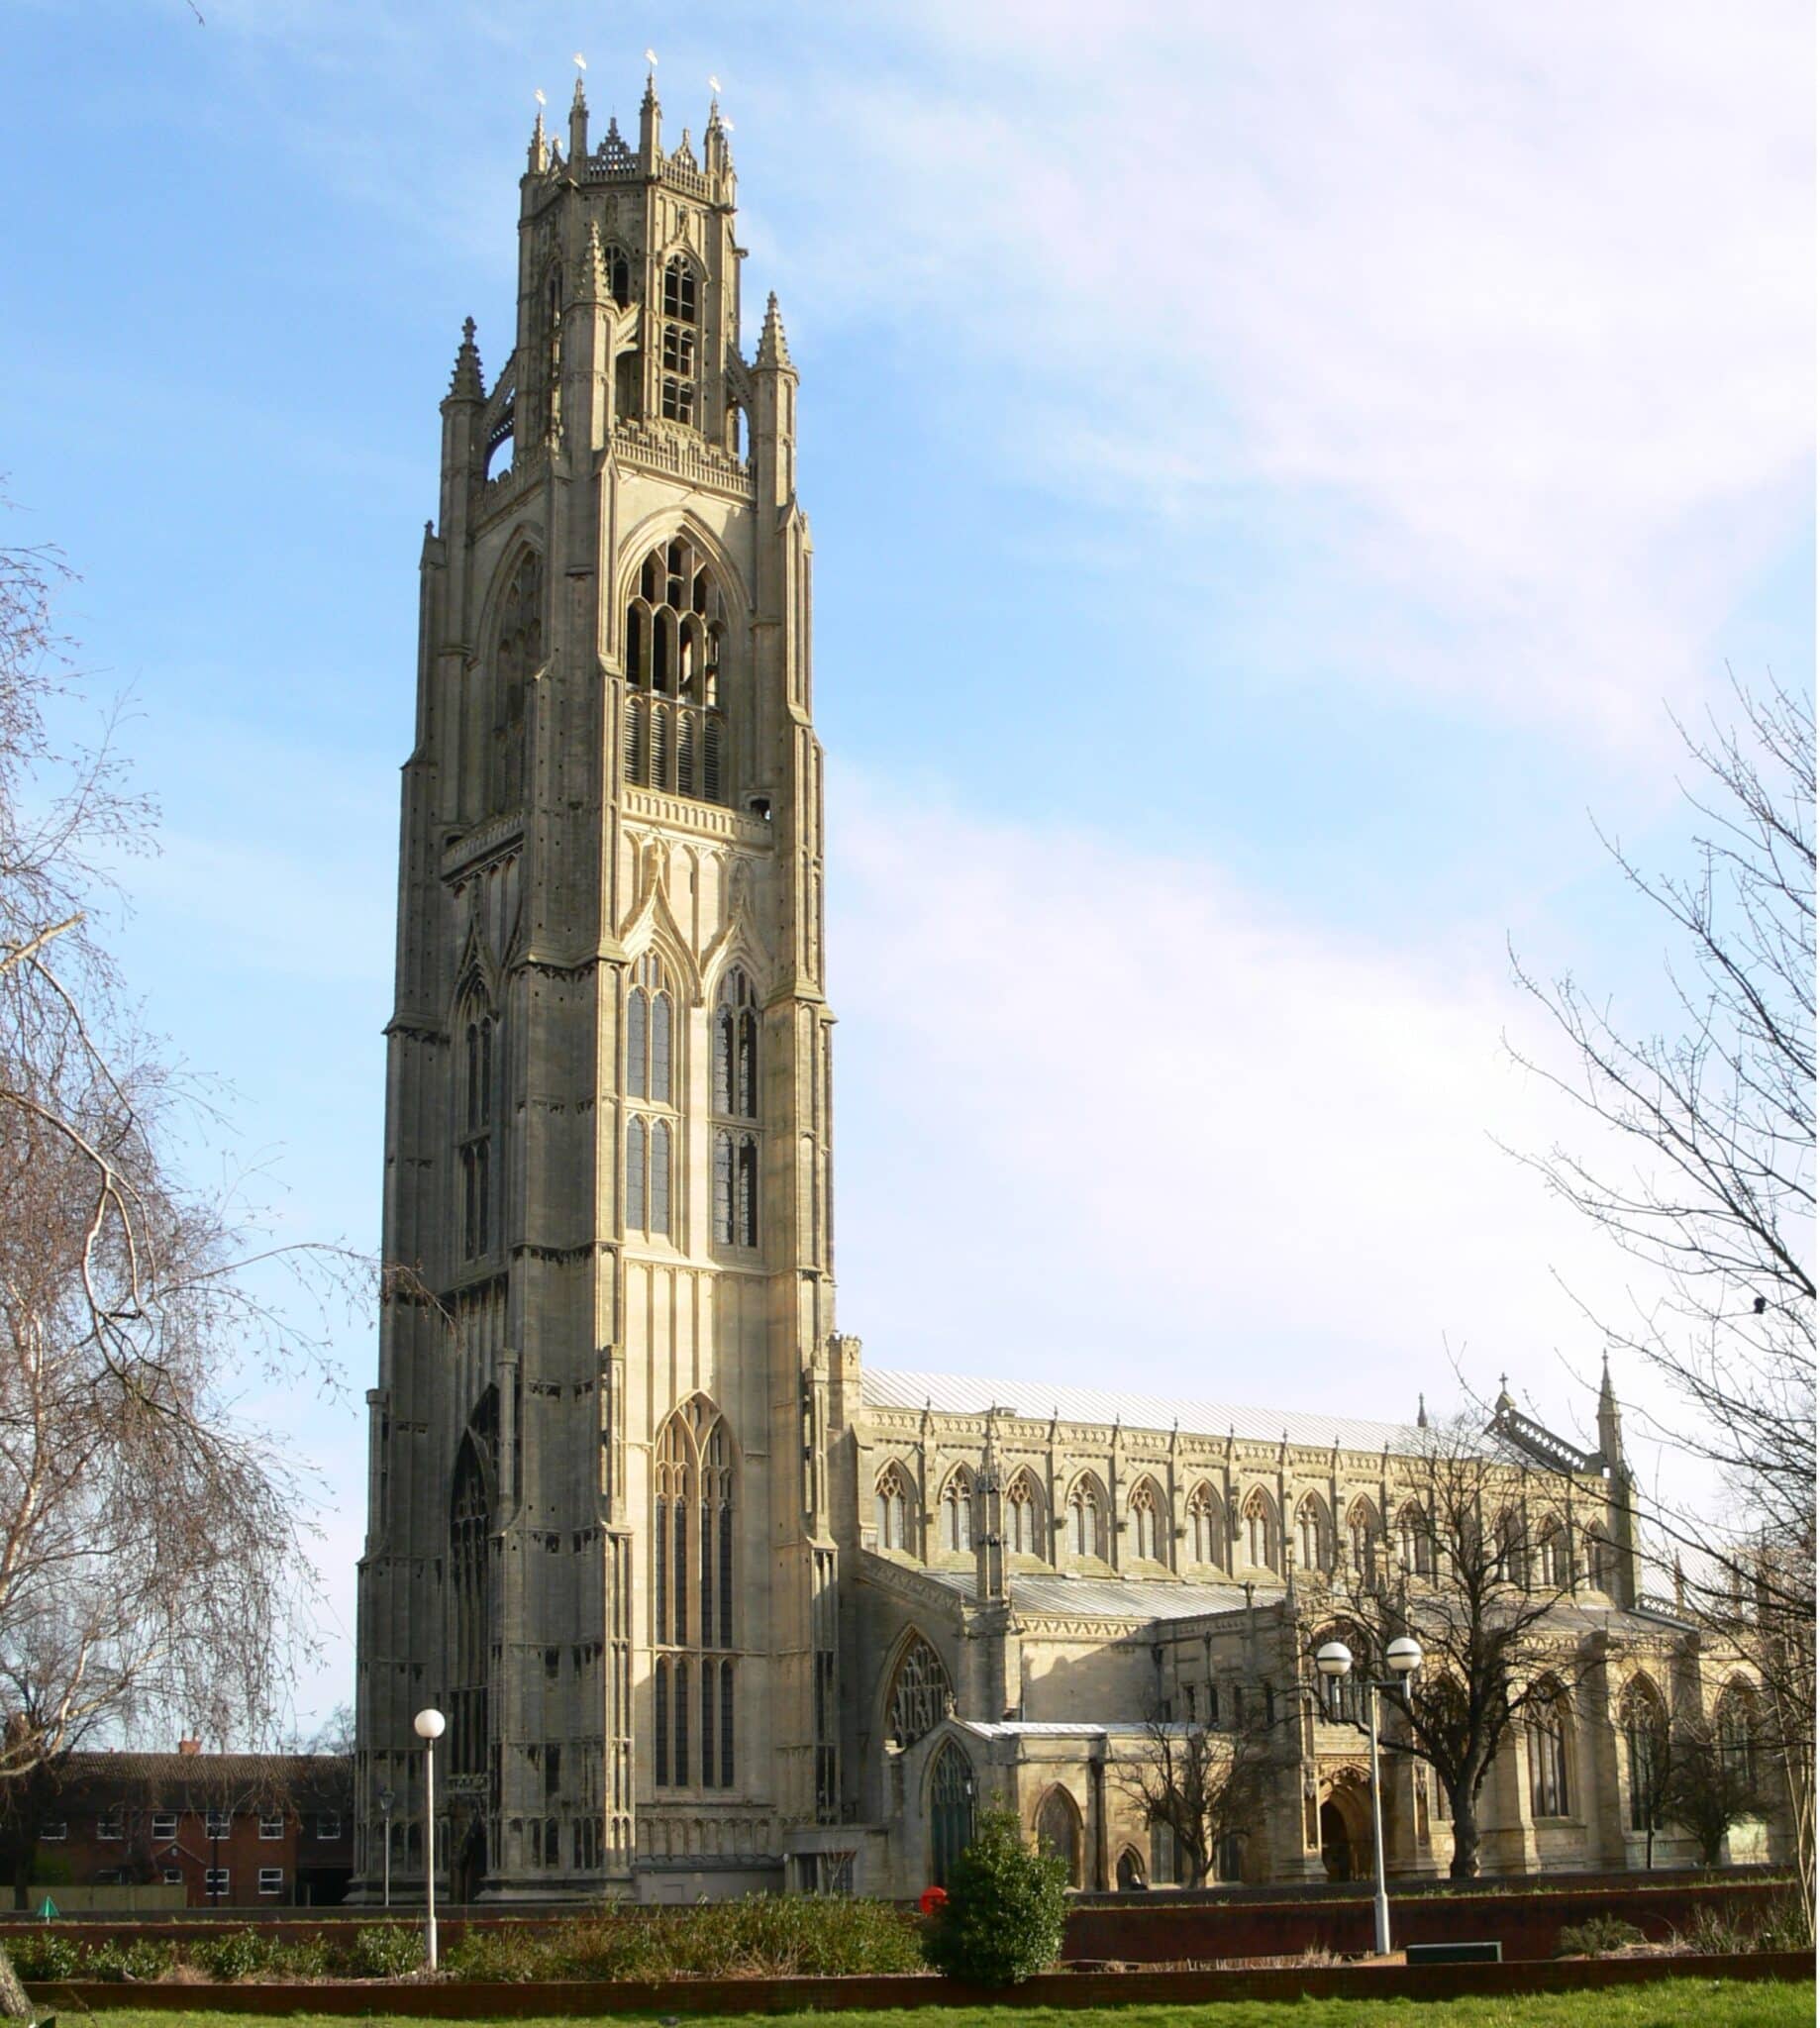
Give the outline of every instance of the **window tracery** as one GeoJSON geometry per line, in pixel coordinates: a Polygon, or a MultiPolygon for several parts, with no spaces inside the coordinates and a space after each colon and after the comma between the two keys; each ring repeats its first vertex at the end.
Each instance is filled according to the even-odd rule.
{"type": "Polygon", "coordinates": [[[726,763],[727,727],[720,693],[722,654],[727,632],[725,606],[716,573],[705,553],[684,534],[655,548],[645,559],[627,609],[625,635],[624,765],[628,781],[721,804],[729,800],[726,763]]]}
{"type": "Polygon", "coordinates": [[[1325,1570],[1329,1564],[1327,1513],[1326,1505],[1317,1493],[1309,1492],[1298,1505],[1296,1517],[1298,1562],[1301,1569],[1307,1571],[1325,1570]]]}
{"type": "Polygon", "coordinates": [[[1629,1823],[1633,1831],[1649,1832],[1661,1816],[1663,1778],[1667,1768],[1668,1740],[1667,1712],[1660,1692],[1649,1676],[1639,1673],[1627,1684],[1620,1707],[1620,1727],[1624,1735],[1629,1785],[1629,1823]]]}
{"type": "Polygon", "coordinates": [[[660,413],[664,419],[690,425],[695,421],[697,397],[696,351],[698,340],[698,290],[695,269],[686,255],[677,253],[665,264],[662,287],[660,413]]]}
{"type": "Polygon", "coordinates": [[[495,1106],[495,1052],[496,1020],[477,982],[469,989],[457,1027],[461,1038],[458,1159],[461,1176],[460,1255],[464,1263],[482,1259],[493,1249],[493,1129],[495,1106]]]}
{"type": "Polygon", "coordinates": [[[1248,1561],[1252,1568],[1273,1571],[1277,1568],[1278,1553],[1275,1506],[1269,1495],[1260,1486],[1249,1495],[1242,1513],[1248,1561]]]}
{"type": "Polygon", "coordinates": [[[913,1497],[909,1481],[901,1467],[894,1463],[886,1466],[877,1478],[875,1488],[875,1519],[878,1547],[882,1550],[911,1551],[916,1547],[911,1538],[913,1507],[913,1497]]]}
{"type": "Polygon", "coordinates": [[[1532,1704],[1528,1720],[1532,1815],[1538,1818],[1566,1817],[1570,1814],[1566,1698],[1559,1684],[1544,1684],[1532,1704]]]}
{"type": "Polygon", "coordinates": [[[1210,1485],[1203,1481],[1190,1495],[1186,1512],[1190,1560],[1193,1565],[1224,1569],[1226,1564],[1226,1546],[1223,1504],[1210,1485]]]}
{"type": "Polygon", "coordinates": [[[735,966],[724,976],[716,996],[714,1065],[714,1100],[717,1113],[751,1120],[758,1118],[759,1030],[757,994],[745,969],[735,966]]]}
{"type": "Polygon", "coordinates": [[[1128,1508],[1134,1557],[1141,1560],[1160,1561],[1163,1555],[1160,1531],[1160,1495],[1154,1481],[1146,1477],[1137,1484],[1130,1497],[1128,1508]]]}
{"type": "Polygon", "coordinates": [[[1103,1560],[1105,1555],[1104,1526],[1104,1500],[1097,1482],[1090,1474],[1083,1474],[1074,1484],[1069,1494],[1069,1537],[1075,1557],[1103,1560]]]}
{"type": "Polygon", "coordinates": [[[1397,1518],[1399,1552],[1405,1570],[1422,1576],[1434,1575],[1433,1538],[1428,1515],[1418,1501],[1410,1500],[1400,1511],[1397,1518]]]}
{"type": "MultiPolygon", "coordinates": [[[[642,1107],[670,1107],[675,1083],[673,1056],[674,991],[662,959],[650,951],[633,964],[626,1005],[626,1092],[642,1107]]],[[[625,1128],[625,1222],[628,1232],[667,1238],[672,1232],[673,1129],[668,1118],[648,1116],[643,1109],[630,1111],[625,1128]]]]}
{"type": "Polygon", "coordinates": [[[450,1533],[450,1591],[453,1627],[453,1661],[450,1696],[450,1767],[455,1774],[477,1774],[485,1772],[489,1736],[487,1663],[490,1641],[489,1536],[491,1519],[484,1475],[472,1435],[464,1438],[457,1457],[452,1491],[450,1533]]]}
{"type": "Polygon", "coordinates": [[[1042,1529],[1043,1503],[1041,1492],[1028,1470],[1021,1470],[1014,1475],[1003,1496],[1003,1524],[1006,1549],[1013,1554],[1047,1558],[1042,1529]]]}
{"type": "Polygon", "coordinates": [[[501,602],[494,642],[492,668],[493,713],[488,735],[486,807],[489,815],[521,808],[525,789],[526,700],[529,679],[544,663],[543,608],[544,577],[542,558],[534,551],[526,551],[518,561],[501,602]]]}
{"type": "Polygon", "coordinates": [[[1372,1500],[1363,1495],[1354,1500],[1348,1511],[1347,1520],[1351,1568],[1355,1574],[1365,1575],[1371,1568],[1377,1541],[1381,1531],[1378,1515],[1372,1500]]]}
{"type": "Polygon", "coordinates": [[[1537,1566],[1542,1583],[1553,1588],[1565,1588],[1570,1583],[1570,1553],[1566,1529],[1557,1518],[1551,1517],[1543,1526],[1537,1544],[1537,1566]]]}
{"type": "Polygon", "coordinates": [[[943,1487],[940,1504],[941,1521],[940,1540],[943,1548],[952,1553],[969,1553],[972,1549],[972,1511],[973,1489],[971,1479],[964,1468],[957,1468],[949,1476],[943,1487]]]}
{"type": "Polygon", "coordinates": [[[735,1779],[735,1667],[737,1576],[736,1569],[737,1456],[731,1431],[713,1403],[698,1394],[666,1419],[655,1450],[652,1547],[654,1639],[658,1655],[654,1671],[656,1783],[662,1787],[731,1788],[735,1779]]]}
{"type": "Polygon", "coordinates": [[[1719,1698],[1715,1714],[1715,1735],[1720,1760],[1748,1790],[1756,1783],[1757,1704],[1755,1688],[1741,1678],[1735,1678],[1727,1683],[1719,1698]]]}
{"type": "Polygon", "coordinates": [[[953,1693],[947,1670],[932,1645],[918,1633],[905,1646],[895,1669],[887,1701],[886,1737],[901,1750],[915,1744],[936,1726],[946,1714],[953,1693]]]}

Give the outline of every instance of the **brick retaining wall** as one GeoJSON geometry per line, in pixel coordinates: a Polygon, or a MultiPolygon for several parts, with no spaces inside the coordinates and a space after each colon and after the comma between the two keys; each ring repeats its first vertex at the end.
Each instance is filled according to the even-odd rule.
{"type": "Polygon", "coordinates": [[[1684,1977],[1794,1981],[1813,1978],[1815,1967],[1810,1953],[1776,1953],[1746,1956],[1410,1967],[1393,1964],[1243,1971],[1047,1974],[1011,1989],[986,1991],[928,1976],[859,1977],[512,1983],[289,1983],[168,1985],[112,1983],[35,1984],[27,1989],[36,2004],[98,2010],[129,2008],[177,2014],[211,2010],[261,2017],[306,2012],[336,2016],[411,2015],[450,2020],[498,2020],[540,2017],[599,2018],[617,2013],[753,2013],[930,2006],[1081,2007],[1246,2000],[1437,1998],[1597,1988],[1684,1977]]]}

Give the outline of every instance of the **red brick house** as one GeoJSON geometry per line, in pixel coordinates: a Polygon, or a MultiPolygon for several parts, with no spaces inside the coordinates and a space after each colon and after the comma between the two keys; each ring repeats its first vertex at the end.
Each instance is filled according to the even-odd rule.
{"type": "Polygon", "coordinates": [[[340,1902],[352,1872],[352,1763],[337,1755],[205,1754],[191,1741],[174,1753],[79,1752],[69,1756],[37,1827],[39,1861],[61,1858],[74,1884],[182,1883],[190,1907],[275,1908],[340,1902]]]}

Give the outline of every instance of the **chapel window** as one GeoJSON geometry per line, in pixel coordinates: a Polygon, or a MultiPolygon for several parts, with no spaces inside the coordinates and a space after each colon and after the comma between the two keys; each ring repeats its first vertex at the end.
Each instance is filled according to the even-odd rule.
{"type": "Polygon", "coordinates": [[[1159,1525],[1159,1495],[1153,1482],[1146,1477],[1134,1490],[1128,1503],[1134,1555],[1140,1560],[1159,1561],[1162,1555],[1159,1525]]]}
{"type": "Polygon", "coordinates": [[[1028,1471],[1020,1470],[1013,1478],[1003,1498],[1003,1527],[1005,1546],[1010,1553],[1029,1556],[1045,1556],[1045,1551],[1041,1544],[1042,1499],[1028,1471]]]}
{"type": "Polygon", "coordinates": [[[1375,1543],[1379,1532],[1378,1517],[1373,1504],[1368,1498],[1362,1496],[1355,1500],[1348,1511],[1347,1522],[1352,1572],[1361,1576],[1366,1575],[1371,1567],[1375,1543]]]}
{"type": "Polygon", "coordinates": [[[457,1456],[451,1502],[450,1590],[453,1627],[452,1678],[449,1699],[451,1773],[477,1775],[485,1772],[488,1742],[487,1673],[490,1609],[488,1551],[490,1507],[477,1450],[471,1435],[464,1438],[457,1456]]]}
{"type": "Polygon", "coordinates": [[[672,1231],[674,1130],[669,1119],[648,1109],[670,1108],[675,1082],[673,1048],[675,997],[663,962],[654,951],[635,961],[626,1002],[626,1090],[631,1105],[625,1127],[625,1222],[628,1232],[667,1238],[672,1231]]]}
{"type": "Polygon", "coordinates": [[[1406,1503],[1397,1518],[1399,1548],[1404,1569],[1420,1576],[1428,1576],[1434,1573],[1433,1537],[1428,1515],[1418,1502],[1412,1500],[1406,1503]]]}
{"type": "Polygon", "coordinates": [[[1545,1686],[1531,1707],[1528,1723],[1532,1815],[1537,1818],[1562,1818],[1570,1814],[1566,1699],[1559,1686],[1545,1686]]]}
{"type": "Polygon", "coordinates": [[[1243,1513],[1248,1560],[1253,1569],[1275,1571],[1277,1562],[1276,1517],[1274,1504],[1262,1487],[1255,1489],[1248,1498],[1243,1513]]]}
{"type": "Polygon", "coordinates": [[[908,1479],[900,1467],[892,1463],[880,1474],[875,1485],[875,1518],[878,1548],[882,1550],[906,1551],[915,1548],[911,1538],[913,1499],[908,1479]]]}
{"type": "Polygon", "coordinates": [[[906,1643],[894,1672],[887,1700],[886,1738],[901,1751],[927,1735],[944,1717],[952,1697],[949,1674],[937,1652],[919,1632],[906,1643]]]}
{"type": "Polygon", "coordinates": [[[1566,1588],[1570,1580],[1570,1553],[1566,1530],[1557,1519],[1551,1518],[1543,1527],[1537,1543],[1537,1559],[1541,1583],[1552,1588],[1566,1588]]]}
{"type": "Polygon", "coordinates": [[[1668,1767],[1668,1721],[1661,1694],[1649,1677],[1639,1674],[1627,1685],[1620,1707],[1620,1726],[1624,1737],[1629,1790],[1629,1821],[1631,1830],[1646,1833],[1660,1826],[1664,1800],[1663,1788],[1668,1767]]]}
{"type": "Polygon", "coordinates": [[[544,662],[543,597],[544,579],[542,558],[527,550],[514,567],[499,606],[492,655],[492,707],[485,754],[486,786],[485,803],[488,814],[504,813],[522,807],[526,784],[526,704],[529,681],[544,662]]]}
{"type": "Polygon", "coordinates": [[[1083,1475],[1074,1485],[1068,1499],[1069,1539],[1077,1558],[1104,1559],[1104,1503],[1098,1484],[1090,1475],[1083,1475]]]}
{"type": "Polygon", "coordinates": [[[1327,1542],[1327,1511],[1324,1503],[1317,1494],[1309,1492],[1299,1504],[1296,1517],[1298,1563],[1304,1571],[1324,1570],[1328,1565],[1327,1542]]]}
{"type": "Polygon", "coordinates": [[[1719,1760],[1736,1784],[1749,1793],[1756,1783],[1756,1698],[1752,1687],[1741,1679],[1734,1679],[1722,1692],[1717,1708],[1715,1729],[1719,1760]]]}
{"type": "Polygon", "coordinates": [[[735,966],[723,977],[716,997],[713,1073],[715,1110],[722,1115],[748,1119],[758,1118],[759,1027],[757,994],[745,969],[735,966]]]}
{"type": "Polygon", "coordinates": [[[496,1021],[477,983],[470,991],[456,1029],[460,1037],[459,1089],[456,1116],[459,1121],[458,1155],[461,1194],[459,1216],[461,1260],[469,1263],[483,1258],[493,1249],[494,1145],[496,1021]]]}
{"type": "Polygon", "coordinates": [[[964,1469],[957,1469],[949,1477],[942,1490],[940,1509],[940,1540],[943,1548],[952,1553],[966,1553],[972,1550],[972,1484],[964,1469]]]}
{"type": "Polygon", "coordinates": [[[1221,1502],[1210,1486],[1203,1482],[1190,1496],[1187,1509],[1188,1538],[1191,1562],[1196,1565],[1224,1568],[1226,1557],[1221,1502]]]}

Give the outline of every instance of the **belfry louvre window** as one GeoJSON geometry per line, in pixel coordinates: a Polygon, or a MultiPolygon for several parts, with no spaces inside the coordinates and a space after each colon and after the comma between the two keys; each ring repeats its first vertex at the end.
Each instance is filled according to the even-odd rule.
{"type": "Polygon", "coordinates": [[[655,1779],[659,1787],[728,1788],[735,1783],[735,1647],[737,1463],[732,1433],[712,1403],[698,1394],[666,1420],[657,1446],[654,1477],[653,1589],[654,1642],[659,1653],[653,1676],[655,1779]]]}
{"type": "Polygon", "coordinates": [[[623,728],[623,766],[630,782],[719,803],[730,801],[726,776],[727,730],[720,697],[721,662],[727,628],[724,600],[708,558],[684,535],[656,548],[646,557],[627,609],[624,645],[626,695],[623,728]]]}
{"type": "Polygon", "coordinates": [[[695,270],[685,255],[675,254],[665,265],[662,294],[660,412],[664,419],[689,424],[694,423],[697,396],[695,365],[698,318],[698,291],[695,270]]]}

